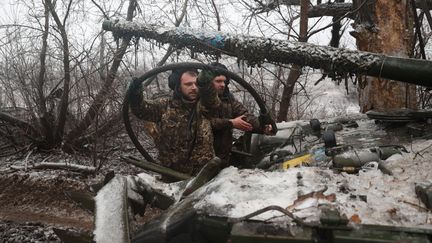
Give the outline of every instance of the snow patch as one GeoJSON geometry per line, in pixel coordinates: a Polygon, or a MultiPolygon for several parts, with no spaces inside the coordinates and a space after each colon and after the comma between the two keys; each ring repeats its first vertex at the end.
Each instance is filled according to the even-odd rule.
{"type": "Polygon", "coordinates": [[[124,176],[115,176],[111,181],[100,190],[95,198],[96,204],[95,223],[96,227],[94,231],[94,240],[101,243],[105,242],[118,243],[128,242],[129,241],[127,232],[129,232],[128,228],[127,219],[125,217],[127,210],[126,206],[127,206],[125,197],[126,195],[126,181],[124,176]]]}
{"type": "Polygon", "coordinates": [[[163,193],[168,196],[169,196],[173,197],[177,202],[180,198],[186,181],[182,181],[173,183],[165,183],[159,180],[157,175],[154,175],[145,173],[141,173],[136,176],[141,180],[152,188],[152,189],[157,190],[163,193]]]}
{"type": "MultiPolygon", "coordinates": [[[[431,212],[426,210],[415,194],[414,188],[417,182],[432,182],[432,165],[430,161],[432,156],[429,152],[413,159],[414,153],[404,153],[390,157],[386,164],[393,172],[392,176],[384,174],[376,168],[360,171],[358,175],[342,173],[336,173],[332,170],[313,167],[290,168],[284,171],[267,172],[259,170],[240,170],[233,167],[226,168],[194,196],[200,200],[195,205],[196,209],[211,215],[234,218],[239,218],[271,205],[275,205],[285,208],[291,207],[293,214],[310,222],[319,220],[320,210],[320,205],[326,204],[337,209],[349,219],[353,216],[358,215],[362,224],[396,225],[401,226],[424,226],[432,229],[431,212]],[[335,202],[314,198],[310,198],[295,206],[295,201],[301,195],[319,191],[325,189],[324,195],[334,194],[336,198],[335,202]]],[[[281,217],[282,213],[270,211],[257,216],[252,219],[276,222],[287,219],[281,217]]],[[[412,149],[419,151],[432,143],[432,141],[421,141],[412,144],[412,149]]]]}

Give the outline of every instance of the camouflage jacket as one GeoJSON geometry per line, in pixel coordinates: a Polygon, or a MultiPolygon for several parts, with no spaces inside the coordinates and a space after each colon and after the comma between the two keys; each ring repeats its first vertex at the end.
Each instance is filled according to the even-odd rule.
{"type": "Polygon", "coordinates": [[[242,115],[246,116],[245,120],[250,123],[253,127],[252,132],[257,133],[262,133],[263,131],[260,125],[259,119],[255,116],[249,114],[247,109],[238,101],[230,94],[220,97],[219,96],[220,102],[218,107],[210,111],[211,123],[213,133],[214,137],[214,147],[216,155],[223,160],[228,161],[230,156],[230,152],[232,147],[233,137],[232,124],[229,120],[237,117],[242,115]]]}
{"type": "MultiPolygon", "coordinates": [[[[210,105],[214,106],[218,104],[219,100],[211,97],[218,97],[215,93],[210,94],[200,90],[201,97],[198,103],[189,103],[183,99],[175,96],[171,99],[149,100],[143,99],[142,92],[136,93],[131,98],[131,109],[134,115],[141,119],[155,123],[158,130],[159,138],[154,140],[159,151],[158,158],[162,165],[183,173],[194,175],[210,160],[215,156],[213,145],[213,137],[210,122],[206,117],[208,110],[205,105],[210,105]]],[[[210,89],[206,91],[212,92],[210,89]]]]}

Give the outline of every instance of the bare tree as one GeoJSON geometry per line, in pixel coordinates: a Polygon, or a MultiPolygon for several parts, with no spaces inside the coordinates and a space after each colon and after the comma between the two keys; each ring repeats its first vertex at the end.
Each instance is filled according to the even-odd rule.
{"type": "MultiPolygon", "coordinates": [[[[25,106],[31,119],[14,117],[4,113],[0,114],[1,119],[9,124],[27,130],[35,146],[47,149],[60,146],[63,141],[63,134],[73,126],[73,119],[76,115],[77,107],[86,106],[81,102],[93,96],[98,78],[89,82],[89,78],[101,68],[89,66],[97,53],[92,51],[93,43],[87,49],[77,50],[77,44],[70,41],[68,34],[69,28],[67,24],[70,17],[77,13],[73,1],[55,2],[48,0],[41,2],[22,2],[32,14],[29,18],[35,18],[37,24],[11,24],[0,27],[7,30],[12,29],[11,34],[2,39],[0,46],[1,64],[0,80],[6,94],[11,94],[7,103],[14,107],[25,106]],[[84,80],[91,84],[84,94],[80,83],[84,80]],[[64,68],[60,71],[55,64],[59,60],[64,68]],[[50,19],[54,20],[55,26],[50,26],[50,19]],[[33,55],[36,49],[39,55],[33,55]],[[52,45],[57,41],[59,46],[52,45]],[[22,96],[17,96],[17,90],[22,96]],[[12,57],[9,53],[16,53],[12,57]],[[39,10],[41,5],[44,10],[39,10]],[[84,60],[87,60],[84,67],[84,60]],[[62,16],[58,15],[60,11],[62,16]]],[[[112,81],[118,68],[113,66],[110,77],[112,81]]],[[[121,61],[121,57],[117,56],[117,67],[121,61]]],[[[132,1],[131,7],[135,8],[136,2],[132,1]]],[[[123,44],[122,48],[126,50],[127,44],[123,44]]],[[[107,64],[101,64],[102,70],[107,64]]]]}
{"type": "MultiPolygon", "coordinates": [[[[73,150],[74,145],[74,141],[80,136],[84,134],[86,130],[92,123],[97,115],[99,111],[103,106],[108,94],[110,93],[110,89],[115,79],[117,71],[131,39],[129,36],[123,39],[121,44],[116,51],[113,62],[107,76],[107,78],[98,94],[96,95],[93,104],[89,108],[85,116],[81,122],[72,130],[68,133],[65,139],[64,148],[68,151],[73,150]]],[[[130,0],[126,20],[131,21],[133,18],[134,14],[137,4],[136,0],[130,0]]]]}
{"type": "MultiPolygon", "coordinates": [[[[13,23],[0,26],[0,30],[9,31],[7,36],[0,38],[0,81],[2,101],[9,106],[25,108],[28,116],[17,117],[0,111],[0,119],[12,126],[31,131],[31,137],[34,145],[40,148],[48,149],[62,146],[64,150],[71,152],[83,148],[83,144],[95,142],[99,134],[110,134],[119,130],[112,127],[122,128],[117,124],[121,121],[119,112],[126,85],[125,80],[139,70],[149,69],[145,62],[152,57],[154,62],[149,66],[161,66],[177,51],[171,46],[165,47],[165,55],[158,47],[146,43],[138,50],[139,42],[130,38],[116,39],[112,42],[107,42],[104,33],[100,31],[83,42],[71,33],[81,28],[79,24],[70,24],[86,14],[88,2],[66,0],[58,1],[48,0],[40,2],[36,1],[18,1],[32,14],[22,19],[22,23],[13,23]],[[131,44],[135,44],[134,61],[128,51],[131,44]],[[144,55],[152,53],[143,58],[144,62],[140,65],[138,55],[144,55]],[[129,68],[133,61],[135,70],[129,68]]],[[[118,6],[92,1],[92,3],[105,19],[118,18],[125,2],[129,2],[126,19],[130,21],[133,17],[148,18],[150,13],[154,21],[171,21],[176,26],[180,26],[187,17],[190,1],[175,2],[164,5],[165,15],[156,15],[154,9],[161,9],[161,4],[164,0],[139,6],[136,0],[122,0],[118,6]],[[171,7],[177,11],[168,12],[171,7]]]]}

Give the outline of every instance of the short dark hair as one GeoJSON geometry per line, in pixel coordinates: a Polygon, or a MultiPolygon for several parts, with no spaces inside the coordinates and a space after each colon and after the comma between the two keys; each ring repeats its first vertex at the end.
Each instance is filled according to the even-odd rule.
{"type": "Polygon", "coordinates": [[[173,72],[169,75],[168,80],[168,85],[170,89],[175,90],[179,87],[180,83],[181,75],[182,77],[183,73],[192,73],[198,75],[198,71],[195,69],[189,68],[191,69],[185,68],[183,69],[176,69],[171,71],[173,72]]]}
{"type": "MultiPolygon", "coordinates": [[[[223,64],[217,62],[213,62],[209,64],[209,65],[218,69],[226,70],[228,71],[227,67],[223,64]]],[[[230,77],[225,74],[222,73],[217,71],[215,71],[213,72],[217,75],[216,76],[222,75],[226,77],[226,79],[225,83],[229,85],[230,77]]]]}

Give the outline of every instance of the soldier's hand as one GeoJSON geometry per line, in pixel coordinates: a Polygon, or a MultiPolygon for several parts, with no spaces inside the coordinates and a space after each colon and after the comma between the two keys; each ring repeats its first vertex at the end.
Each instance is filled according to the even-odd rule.
{"type": "Polygon", "coordinates": [[[216,76],[212,71],[208,70],[202,70],[199,74],[198,76],[197,83],[199,87],[203,87],[209,84],[214,78],[216,76]]]}
{"type": "Polygon", "coordinates": [[[136,93],[142,92],[142,82],[140,82],[137,78],[133,78],[131,82],[130,83],[128,88],[129,92],[136,93]]]}
{"type": "Polygon", "coordinates": [[[242,119],[245,118],[245,115],[243,115],[238,117],[237,117],[233,119],[230,119],[230,121],[232,124],[234,128],[244,131],[252,131],[253,128],[252,125],[244,120],[242,119]]]}

